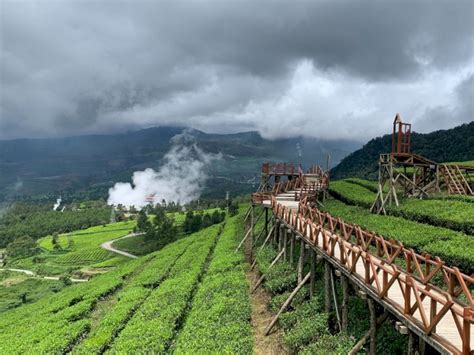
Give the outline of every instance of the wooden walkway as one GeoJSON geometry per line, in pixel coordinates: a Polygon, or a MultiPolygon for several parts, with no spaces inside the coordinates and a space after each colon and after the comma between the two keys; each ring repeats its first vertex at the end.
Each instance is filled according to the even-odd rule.
{"type": "Polygon", "coordinates": [[[394,245],[390,244],[388,249],[381,236],[381,241],[373,239],[364,242],[364,234],[354,226],[314,209],[312,211],[294,199],[298,190],[291,189],[259,202],[265,207],[272,209],[274,216],[303,238],[314,250],[330,258],[332,262],[356,283],[365,285],[372,295],[413,331],[422,336],[429,343],[442,352],[460,354],[472,354],[471,341],[474,337],[472,297],[472,292],[468,287],[473,281],[471,277],[460,274],[458,269],[444,267],[442,263],[433,264],[434,269],[430,269],[430,260],[421,268],[417,260],[422,256],[412,255],[406,249],[394,250],[394,245]],[[450,293],[429,282],[437,272],[451,280],[451,272],[459,277],[452,284],[450,293]],[[408,272],[395,264],[395,259],[403,254],[414,263],[413,268],[419,272],[408,272]],[[374,245],[383,250],[382,254],[373,252],[374,245]],[[345,231],[352,227],[349,237],[345,231]],[[355,242],[351,235],[359,240],[355,242]]]}

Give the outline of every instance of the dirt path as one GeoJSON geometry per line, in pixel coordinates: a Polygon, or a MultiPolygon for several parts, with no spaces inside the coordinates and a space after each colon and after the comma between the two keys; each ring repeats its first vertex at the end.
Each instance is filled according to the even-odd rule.
{"type": "Polygon", "coordinates": [[[131,233],[122,237],[118,238],[105,242],[100,245],[101,247],[102,248],[111,252],[115,253],[131,258],[138,258],[138,256],[132,254],[124,251],[119,250],[114,248],[112,244],[116,241],[122,239],[138,236],[144,234],[142,233],[131,233]]]}
{"type": "MultiPolygon", "coordinates": [[[[21,273],[23,273],[29,276],[40,278],[48,280],[60,280],[60,278],[55,276],[41,276],[36,274],[33,271],[24,269],[4,268],[0,268],[0,270],[16,272],[21,273]]],[[[85,279],[70,278],[71,283],[72,282],[86,282],[89,280],[85,279]]]]}
{"type": "MultiPolygon", "coordinates": [[[[281,330],[275,327],[271,334],[267,336],[264,333],[267,326],[270,322],[274,315],[268,310],[267,306],[270,301],[270,295],[260,286],[254,293],[250,295],[251,299],[252,314],[251,319],[251,324],[253,329],[254,341],[254,353],[258,355],[263,354],[287,354],[289,353],[283,345],[281,341],[283,335],[281,330]]],[[[247,264],[246,276],[248,281],[251,286],[255,284],[260,276],[256,270],[259,267],[255,266],[254,270],[250,270],[250,252],[251,244],[246,242],[245,249],[247,264]]]]}

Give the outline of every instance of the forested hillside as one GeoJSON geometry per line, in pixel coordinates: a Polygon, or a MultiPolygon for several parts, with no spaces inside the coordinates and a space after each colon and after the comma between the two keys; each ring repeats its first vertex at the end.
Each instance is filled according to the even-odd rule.
{"type": "MultiPolygon", "coordinates": [[[[474,121],[448,130],[441,130],[426,134],[412,133],[411,138],[411,151],[438,162],[465,161],[474,159],[474,121]]],[[[391,135],[387,135],[372,139],[360,149],[350,154],[341,161],[331,172],[331,176],[336,179],[348,177],[376,178],[378,169],[378,158],[380,153],[391,153],[391,135]]]]}
{"type": "MultiPolygon", "coordinates": [[[[172,137],[183,132],[183,128],[169,127],[159,127],[112,135],[95,135],[48,139],[24,139],[0,141],[0,201],[16,199],[55,200],[59,194],[67,201],[74,199],[91,199],[106,198],[108,189],[117,181],[130,181],[133,172],[150,168],[157,169],[162,163],[162,159],[172,145],[172,137]]],[[[195,130],[190,133],[199,147],[206,153],[222,154],[222,159],[214,162],[208,169],[209,180],[204,192],[205,197],[221,197],[228,190],[233,196],[253,191],[255,179],[258,175],[261,162],[267,160],[301,162],[305,164],[325,163],[327,152],[331,154],[332,160],[335,164],[361,144],[353,141],[329,141],[302,137],[273,140],[264,139],[256,132],[249,132],[233,134],[209,134],[195,130]]]]}

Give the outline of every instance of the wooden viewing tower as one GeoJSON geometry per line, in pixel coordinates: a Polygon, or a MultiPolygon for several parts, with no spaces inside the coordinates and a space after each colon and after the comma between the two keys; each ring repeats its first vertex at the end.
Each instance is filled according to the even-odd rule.
{"type": "Polygon", "coordinates": [[[411,124],[402,122],[401,116],[397,113],[393,123],[392,140],[392,152],[388,154],[381,154],[379,158],[379,166],[378,189],[376,199],[371,208],[374,213],[385,213],[385,206],[389,206],[393,203],[399,206],[397,191],[408,197],[422,198],[427,197],[431,194],[441,192],[441,187],[445,187],[448,194],[473,195],[471,178],[469,172],[474,171],[474,167],[448,164],[439,164],[420,155],[411,152],[411,124]]]}

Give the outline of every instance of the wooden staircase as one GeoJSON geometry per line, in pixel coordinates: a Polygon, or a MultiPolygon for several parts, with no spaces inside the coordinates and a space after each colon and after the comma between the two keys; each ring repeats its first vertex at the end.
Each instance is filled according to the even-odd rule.
{"type": "Polygon", "coordinates": [[[474,195],[473,191],[469,183],[464,175],[458,165],[453,165],[441,164],[440,169],[444,177],[444,181],[448,192],[448,194],[469,195],[474,195]]]}

